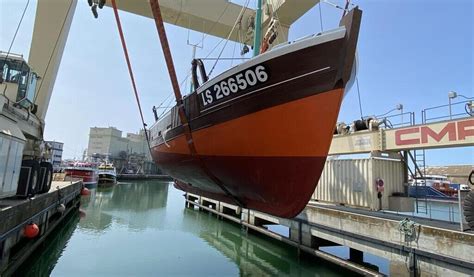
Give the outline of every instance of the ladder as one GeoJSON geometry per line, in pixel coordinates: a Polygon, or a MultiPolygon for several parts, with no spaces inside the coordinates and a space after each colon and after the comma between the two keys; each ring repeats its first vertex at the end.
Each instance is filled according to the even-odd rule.
{"type": "Polygon", "coordinates": [[[413,155],[409,152],[413,162],[415,171],[414,177],[415,183],[415,188],[417,192],[417,196],[415,200],[416,210],[417,213],[423,213],[428,214],[428,200],[426,194],[422,197],[418,197],[418,187],[420,183],[426,186],[426,154],[424,149],[419,150],[413,150],[413,155]]]}

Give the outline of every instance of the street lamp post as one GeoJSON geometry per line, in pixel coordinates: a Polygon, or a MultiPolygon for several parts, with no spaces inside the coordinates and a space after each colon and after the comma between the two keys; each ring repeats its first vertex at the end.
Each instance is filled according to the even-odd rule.
{"type": "Polygon", "coordinates": [[[452,119],[452,114],[451,99],[453,99],[457,97],[457,93],[453,91],[451,91],[448,93],[449,109],[449,118],[452,119]]]}

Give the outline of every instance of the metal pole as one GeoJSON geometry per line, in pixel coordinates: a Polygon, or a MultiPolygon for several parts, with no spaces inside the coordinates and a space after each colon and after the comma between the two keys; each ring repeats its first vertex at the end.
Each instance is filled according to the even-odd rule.
{"type": "Polygon", "coordinates": [[[449,115],[450,119],[452,119],[452,115],[451,102],[451,97],[448,96],[449,104],[449,115]]]}
{"type": "Polygon", "coordinates": [[[463,212],[461,202],[462,197],[461,196],[461,186],[459,186],[458,193],[458,202],[459,214],[460,230],[463,231],[464,231],[463,226],[463,212]]]}
{"type": "MultiPolygon", "coordinates": [[[[193,50],[192,51],[192,60],[196,59],[195,58],[196,53],[196,49],[197,45],[195,44],[191,44],[193,50]]],[[[191,77],[190,84],[190,89],[189,93],[193,93],[194,89],[194,85],[191,77]]]]}
{"type": "Polygon", "coordinates": [[[255,25],[254,40],[253,55],[254,57],[258,55],[259,55],[260,51],[261,37],[261,26],[262,22],[261,18],[262,10],[261,8],[262,4],[262,0],[257,0],[257,8],[256,12],[255,25]]]}

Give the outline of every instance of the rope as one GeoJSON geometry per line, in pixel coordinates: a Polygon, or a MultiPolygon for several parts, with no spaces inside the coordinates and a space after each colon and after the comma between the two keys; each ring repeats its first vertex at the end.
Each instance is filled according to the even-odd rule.
{"type": "Polygon", "coordinates": [[[116,0],[111,0],[112,3],[114,14],[116,21],[119,33],[124,54],[126,60],[131,81],[139,111],[147,142],[150,153],[151,155],[151,147],[148,134],[146,127],[147,126],[145,122],[143,114],[137,89],[129,56],[121,24],[116,3],[116,0]]]}
{"type": "Polygon", "coordinates": [[[234,30],[237,25],[241,19],[247,7],[250,2],[250,0],[247,0],[246,4],[243,6],[233,26],[226,39],[226,41],[220,52],[218,56],[218,58],[211,69],[208,75],[208,77],[210,77],[218,62],[234,30]]]}
{"type": "MultiPolygon", "coordinates": [[[[28,0],[26,4],[24,9],[23,10],[20,20],[18,24],[15,32],[13,37],[6,55],[4,59],[5,63],[9,55],[15,40],[20,27],[25,14],[29,4],[30,0],[28,0]]],[[[8,85],[6,84],[5,83],[5,87],[3,91],[3,94],[4,96],[8,85]]]]}
{"type": "Polygon", "coordinates": [[[9,55],[15,40],[20,27],[25,14],[29,4],[30,0],[28,0],[23,10],[20,20],[18,24],[15,32],[9,47],[8,51],[4,60],[5,61],[6,61],[9,55]]]}
{"type": "Polygon", "coordinates": [[[207,167],[202,159],[198,154],[195,147],[189,122],[184,109],[184,105],[174,66],[170,49],[164,25],[158,0],[150,0],[150,5],[155,21],[156,26],[167,66],[173,89],[175,96],[178,109],[178,113],[182,124],[185,136],[191,156],[197,160],[205,174],[227,195],[238,205],[242,207],[243,205],[241,201],[230,193],[230,192],[223,184],[207,167]]]}
{"type": "Polygon", "coordinates": [[[322,13],[321,2],[318,4],[319,10],[319,14],[320,22],[321,32],[324,32],[323,23],[322,17],[322,13]]]}
{"type": "MultiPolygon", "coordinates": [[[[356,73],[356,77],[355,75],[357,89],[358,95],[359,108],[361,117],[361,119],[363,119],[363,115],[361,99],[359,85],[359,83],[357,75],[357,70],[356,73]]],[[[356,66],[355,64],[354,66],[356,66]]]]}

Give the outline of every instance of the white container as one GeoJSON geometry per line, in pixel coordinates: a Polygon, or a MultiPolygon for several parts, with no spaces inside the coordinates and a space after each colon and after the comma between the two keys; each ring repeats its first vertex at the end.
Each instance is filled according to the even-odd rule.
{"type": "Polygon", "coordinates": [[[25,138],[19,129],[16,124],[5,118],[0,115],[0,199],[16,195],[23,153],[25,142],[25,138]]]}
{"type": "Polygon", "coordinates": [[[403,163],[399,160],[370,157],[365,159],[340,159],[326,161],[326,164],[316,189],[312,197],[313,200],[342,204],[350,206],[367,208],[371,210],[388,209],[389,205],[389,197],[395,192],[403,192],[403,176],[404,172],[403,163]],[[381,201],[381,207],[377,196],[378,192],[376,183],[377,179],[382,179],[384,184],[381,201]]]}

